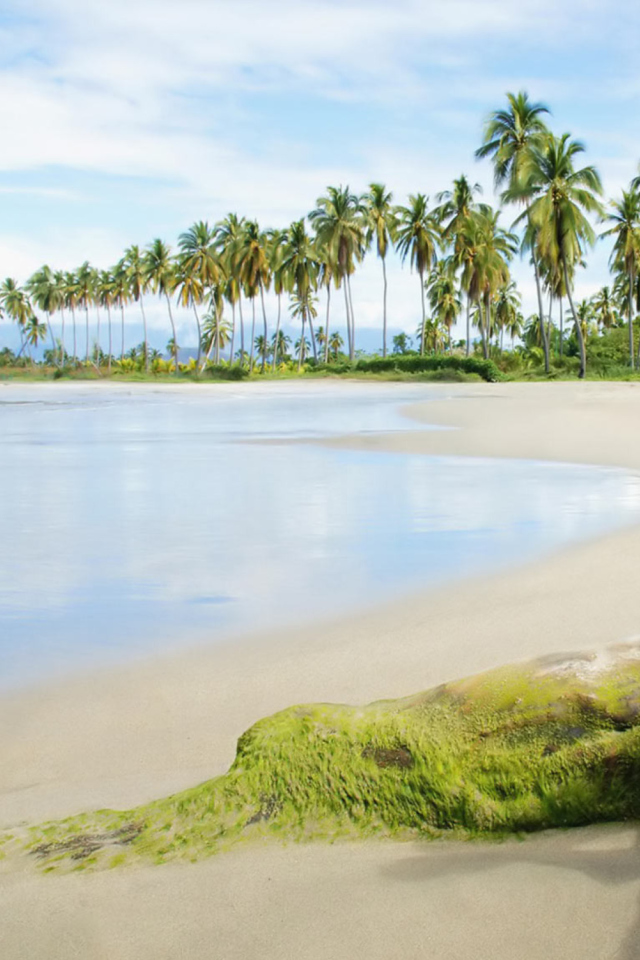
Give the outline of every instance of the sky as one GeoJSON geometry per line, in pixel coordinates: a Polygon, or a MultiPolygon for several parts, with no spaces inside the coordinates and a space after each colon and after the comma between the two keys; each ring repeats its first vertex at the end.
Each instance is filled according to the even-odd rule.
{"type": "MultiPolygon", "coordinates": [[[[87,259],[100,268],[115,263],[126,246],[160,237],[171,243],[195,220],[214,222],[232,211],[258,220],[262,226],[284,227],[310,210],[328,185],[346,184],[359,193],[372,181],[383,181],[402,204],[410,193],[422,192],[433,198],[463,172],[483,186],[486,199],[493,200],[491,164],[473,159],[488,112],[503,105],[506,91],[524,90],[550,106],[554,132],[569,132],[586,143],[585,161],[597,165],[608,198],[617,195],[637,172],[640,155],[640,6],[621,0],[407,0],[109,0],[0,0],[0,275],[23,280],[41,264],[71,270],[87,259]]],[[[382,324],[380,264],[372,253],[358,271],[353,288],[356,322],[366,346],[374,345],[382,324]]],[[[420,314],[419,278],[394,258],[389,263],[389,327],[415,332],[420,314]]],[[[577,275],[578,300],[606,282],[608,249],[604,241],[589,254],[587,269],[577,275]]],[[[535,309],[533,280],[525,263],[514,265],[525,314],[535,309]]],[[[156,343],[164,344],[170,334],[165,310],[149,305],[156,343]]],[[[191,317],[179,314],[178,342],[189,347],[196,341],[191,317]]],[[[341,298],[336,297],[333,327],[342,325],[341,298]]],[[[131,338],[138,336],[138,318],[130,312],[131,338]]],[[[7,343],[11,334],[4,326],[1,339],[7,343]]]]}

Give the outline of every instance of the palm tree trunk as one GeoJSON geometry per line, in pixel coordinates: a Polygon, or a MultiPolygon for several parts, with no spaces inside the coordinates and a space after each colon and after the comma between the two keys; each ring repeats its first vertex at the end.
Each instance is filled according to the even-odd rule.
{"type": "Polygon", "coordinates": [[[108,373],[111,374],[112,352],[112,322],[110,302],[106,304],[108,319],[108,339],[109,343],[108,364],[108,373]]]}
{"type": "Polygon", "coordinates": [[[264,290],[262,282],[262,279],[260,279],[259,285],[263,318],[263,325],[264,347],[262,358],[262,364],[261,368],[263,375],[266,367],[267,341],[268,331],[264,295],[264,290]]]}
{"type": "Polygon", "coordinates": [[[326,334],[324,348],[324,363],[328,364],[329,346],[329,327],[330,305],[330,295],[331,287],[329,282],[327,285],[327,300],[326,323],[326,334]]]}
{"type": "Polygon", "coordinates": [[[634,335],[633,328],[633,302],[634,274],[633,269],[631,269],[629,273],[629,338],[630,364],[632,371],[635,367],[634,335]]]}
{"type": "Polygon", "coordinates": [[[387,285],[386,262],[386,258],[382,256],[383,282],[383,358],[386,358],[387,352],[387,285]]]}
{"type": "Polygon", "coordinates": [[[551,346],[552,315],[553,299],[553,293],[550,288],[549,295],[549,310],[547,328],[547,342],[549,345],[549,350],[551,346]]]}
{"type": "Polygon", "coordinates": [[[583,332],[574,307],[571,289],[569,282],[568,271],[565,252],[562,251],[561,256],[565,280],[565,284],[571,312],[576,330],[580,353],[580,364],[579,379],[584,379],[586,372],[586,352],[583,332]]]}
{"type": "Polygon", "coordinates": [[[352,294],[349,274],[347,273],[346,277],[351,318],[351,355],[350,357],[352,363],[355,359],[355,318],[353,306],[352,294]]]}
{"type": "Polygon", "coordinates": [[[279,337],[281,318],[281,294],[278,294],[278,308],[276,328],[274,339],[273,360],[273,370],[275,371],[277,368],[279,337]]]}
{"type": "Polygon", "coordinates": [[[64,308],[60,308],[61,318],[61,336],[60,359],[61,365],[64,365],[65,361],[65,313],[64,308]]]}
{"type": "Polygon", "coordinates": [[[243,320],[242,305],[242,298],[240,292],[238,298],[238,303],[240,322],[241,348],[241,365],[244,366],[245,354],[244,322],[243,320]]]}
{"type": "Polygon", "coordinates": [[[545,373],[549,374],[549,345],[547,341],[544,319],[541,287],[539,273],[535,254],[532,250],[532,257],[538,302],[539,312],[539,320],[544,357],[545,373]]]}
{"type": "Polygon", "coordinates": [[[86,326],[86,342],[85,361],[88,365],[90,359],[89,352],[89,317],[88,306],[86,301],[84,305],[85,310],[86,326]]]}
{"type": "Polygon", "coordinates": [[[302,328],[300,346],[298,360],[298,372],[300,372],[305,355],[305,311],[303,307],[302,314],[302,328]]]}
{"type": "Polygon", "coordinates": [[[481,314],[481,319],[483,334],[483,353],[485,361],[489,359],[489,352],[488,343],[491,333],[491,303],[489,294],[485,294],[485,313],[484,322],[482,319],[482,311],[481,314]]]}
{"type": "Polygon", "coordinates": [[[425,289],[424,291],[424,275],[422,269],[419,273],[421,292],[422,325],[421,332],[421,351],[420,349],[421,356],[424,356],[425,348],[426,322],[425,289]]]}
{"type": "Polygon", "coordinates": [[[214,361],[217,367],[220,362],[220,331],[222,319],[222,315],[216,309],[215,345],[215,357],[214,361]]]}
{"type": "Polygon", "coordinates": [[[176,376],[179,372],[178,367],[178,348],[176,330],[169,295],[165,290],[165,296],[167,304],[170,321],[172,329],[173,339],[174,369],[176,376]]]}
{"type": "Polygon", "coordinates": [[[251,375],[253,371],[254,361],[255,335],[255,325],[256,321],[255,302],[255,296],[251,297],[252,307],[252,323],[251,332],[250,355],[249,371],[251,375]]]}
{"type": "Polygon", "coordinates": [[[232,308],[232,329],[230,345],[230,349],[229,364],[232,365],[233,364],[235,341],[236,324],[235,303],[232,298],[231,304],[232,308]]]}
{"type": "Polygon", "coordinates": [[[559,355],[562,360],[563,354],[563,299],[561,294],[559,300],[559,355]]]}
{"type": "Polygon", "coordinates": [[[196,371],[200,372],[200,367],[202,351],[202,336],[200,320],[195,300],[192,300],[192,304],[197,326],[197,333],[198,343],[196,363],[196,371]]]}
{"type": "Polygon", "coordinates": [[[75,308],[72,304],[71,308],[72,314],[73,336],[73,349],[74,361],[77,361],[77,343],[76,320],[75,308]]]}
{"type": "Polygon", "coordinates": [[[309,312],[308,319],[310,330],[310,334],[312,342],[312,346],[314,358],[315,361],[317,361],[317,345],[316,341],[315,334],[311,312],[309,312]]]}
{"type": "Polygon", "coordinates": [[[143,297],[140,293],[139,301],[141,309],[143,321],[144,354],[145,372],[148,373],[149,369],[149,352],[148,348],[147,325],[146,316],[143,303],[143,297]]]}
{"type": "Polygon", "coordinates": [[[122,300],[120,301],[121,321],[121,361],[124,360],[125,348],[125,325],[124,304],[122,300]]]}
{"type": "Polygon", "coordinates": [[[471,303],[471,299],[467,291],[466,298],[466,356],[469,357],[470,355],[471,342],[470,319],[471,303]]]}
{"type": "Polygon", "coordinates": [[[98,372],[100,371],[100,334],[101,320],[99,307],[96,304],[97,326],[97,337],[96,356],[96,360],[95,365],[98,372]]]}
{"type": "Polygon", "coordinates": [[[346,318],[347,329],[348,345],[350,360],[352,360],[352,343],[351,334],[350,317],[348,297],[347,289],[346,278],[343,278],[345,304],[346,318]]]}
{"type": "Polygon", "coordinates": [[[54,365],[58,366],[56,359],[55,339],[54,337],[52,323],[51,318],[52,314],[48,312],[46,314],[46,321],[50,338],[52,345],[52,354],[54,362],[54,365]]]}

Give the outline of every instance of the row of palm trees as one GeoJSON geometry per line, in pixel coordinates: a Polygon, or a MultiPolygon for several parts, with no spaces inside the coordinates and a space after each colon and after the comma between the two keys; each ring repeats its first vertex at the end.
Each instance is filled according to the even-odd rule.
{"type": "Polygon", "coordinates": [[[358,196],[347,187],[329,187],[311,212],[285,230],[260,228],[257,222],[231,214],[213,226],[202,220],[180,235],[175,253],[159,238],[143,249],[131,245],[113,268],[99,271],[86,262],[74,273],[42,267],[21,287],[10,277],[0,287],[0,309],[20,327],[24,347],[40,343],[47,332],[59,364],[67,358],[66,324],[72,323],[72,358],[79,357],[78,316],[84,324],[84,362],[91,362],[90,312],[95,315],[99,344],[101,322],[108,324],[108,366],[114,353],[114,313],[119,315],[120,356],[124,356],[125,310],[135,303],[142,319],[144,364],[150,366],[145,298],[155,295],[165,303],[171,330],[172,365],[179,370],[175,306],[192,310],[197,332],[199,370],[210,359],[217,363],[226,344],[252,371],[257,358],[264,372],[269,356],[275,369],[281,359],[282,298],[288,297],[290,314],[301,323],[299,365],[304,362],[307,341],[315,359],[330,360],[329,336],[319,344],[314,328],[320,294],[324,297],[324,329],[329,330],[332,290],[343,292],[348,356],[353,361],[356,351],[356,318],[351,278],[368,251],[374,250],[382,266],[382,356],[387,355],[387,256],[394,249],[418,276],[420,295],[419,351],[451,349],[451,329],[466,309],[466,353],[472,345],[471,324],[478,328],[484,357],[489,355],[492,332],[498,327],[513,334],[519,321],[520,300],[511,276],[511,263],[518,252],[528,257],[536,281],[539,337],[548,373],[550,358],[548,317],[555,302],[567,300],[579,348],[581,377],[586,371],[585,335],[574,302],[575,275],[595,237],[594,220],[607,221],[605,235],[614,239],[611,263],[617,287],[625,289],[625,311],[629,328],[629,361],[634,366],[633,320],[640,261],[640,177],[605,211],[600,178],[593,165],[579,166],[584,147],[567,134],[556,137],[545,124],[549,109],[521,94],[507,94],[507,105],[489,116],[476,157],[491,159],[502,205],[516,207],[512,227],[501,225],[502,211],[478,199],[481,189],[462,176],[430,206],[424,194],[411,195],[405,205],[395,205],[392,193],[381,183],[372,183],[366,193],[358,196]],[[265,295],[270,289],[277,299],[275,330],[270,338],[265,295]],[[62,334],[56,345],[52,322],[57,315],[62,334]]]}

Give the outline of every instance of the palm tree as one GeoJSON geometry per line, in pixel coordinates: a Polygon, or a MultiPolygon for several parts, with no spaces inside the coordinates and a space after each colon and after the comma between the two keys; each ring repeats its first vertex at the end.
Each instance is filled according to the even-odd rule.
{"type": "Polygon", "coordinates": [[[495,313],[496,323],[501,335],[500,349],[503,349],[504,332],[510,332],[512,339],[512,346],[515,334],[518,330],[521,304],[521,299],[514,282],[510,280],[498,289],[495,305],[495,313]]]}
{"type": "Polygon", "coordinates": [[[640,258],[640,193],[638,187],[632,186],[629,190],[623,191],[621,200],[610,202],[610,212],[605,215],[605,219],[613,225],[601,235],[605,237],[611,236],[615,238],[610,260],[610,266],[626,273],[628,277],[628,321],[630,365],[634,370],[635,360],[633,325],[633,294],[640,258]]]}
{"type": "Polygon", "coordinates": [[[184,306],[192,306],[197,324],[198,344],[197,367],[200,368],[202,331],[197,306],[202,303],[207,291],[220,282],[222,273],[219,257],[215,245],[215,230],[211,228],[207,222],[199,221],[179,236],[178,244],[180,252],[178,267],[179,301],[184,306]]]}
{"type": "Polygon", "coordinates": [[[575,170],[574,159],[584,151],[584,146],[566,133],[559,138],[549,135],[540,146],[534,147],[530,152],[526,176],[523,180],[522,193],[532,200],[526,215],[535,231],[540,255],[548,262],[557,264],[563,275],[570,307],[577,331],[580,355],[580,379],[586,374],[586,355],[585,344],[580,325],[576,320],[569,266],[581,261],[585,246],[594,244],[595,234],[586,216],[593,215],[602,217],[604,212],[598,197],[603,193],[600,178],[593,165],[575,170]]]}
{"type": "Polygon", "coordinates": [[[277,367],[279,349],[281,344],[280,335],[282,295],[285,291],[286,275],[283,265],[283,252],[287,239],[287,232],[279,229],[271,229],[268,233],[268,251],[269,267],[278,304],[276,327],[275,333],[271,341],[272,345],[273,369],[277,367]]]}
{"type": "Polygon", "coordinates": [[[121,322],[121,343],[120,358],[124,360],[125,350],[125,323],[124,306],[128,301],[131,294],[131,288],[126,259],[123,257],[111,271],[113,282],[113,303],[120,308],[121,322]]]}
{"type": "Polygon", "coordinates": [[[73,272],[65,272],[64,276],[63,297],[64,305],[71,311],[73,332],[73,353],[74,363],[78,362],[77,341],[76,307],[78,303],[79,292],[77,277],[73,272]]]}
{"type": "Polygon", "coordinates": [[[365,244],[365,226],[362,213],[362,206],[357,196],[351,193],[348,187],[327,187],[327,196],[318,198],[315,209],[309,214],[309,219],[315,229],[318,249],[322,249],[336,276],[337,285],[344,284],[345,306],[350,360],[355,358],[355,319],[351,294],[350,275],[355,271],[355,263],[363,258],[365,244]]]}
{"type": "MultiPolygon", "coordinates": [[[[528,205],[530,196],[518,190],[519,185],[528,178],[528,169],[531,152],[542,147],[548,132],[543,116],[550,112],[545,103],[531,103],[526,92],[507,93],[508,105],[506,109],[494,111],[486,121],[482,146],[475,152],[478,159],[489,157],[493,160],[495,187],[509,185],[503,196],[507,201],[517,200],[528,205]]],[[[537,293],[542,342],[545,360],[545,372],[549,371],[549,349],[545,333],[541,286],[536,251],[535,236],[529,228],[527,249],[531,249],[537,293]]]]}
{"type": "Polygon", "coordinates": [[[26,286],[33,304],[45,313],[47,318],[47,328],[50,336],[53,352],[55,357],[55,342],[52,325],[52,316],[59,309],[60,301],[60,292],[53,272],[49,266],[45,265],[28,279],[26,286]]]}
{"type": "Polygon", "coordinates": [[[461,302],[456,285],[455,274],[455,267],[453,258],[449,258],[438,263],[427,283],[427,288],[430,308],[433,318],[438,324],[446,329],[449,346],[451,349],[451,329],[460,314],[461,302]]]}
{"type": "Polygon", "coordinates": [[[367,246],[375,240],[376,250],[382,264],[383,282],[383,358],[387,353],[387,288],[386,257],[390,246],[392,246],[395,228],[395,216],[392,204],[393,195],[381,183],[370,183],[369,191],[362,199],[367,232],[366,236],[367,246]]]}
{"type": "Polygon", "coordinates": [[[301,336],[299,341],[295,345],[297,350],[298,358],[298,368],[299,372],[306,358],[306,350],[309,349],[309,344],[305,337],[305,323],[312,318],[317,316],[316,299],[309,288],[302,293],[294,292],[292,296],[290,310],[292,317],[300,319],[301,323],[301,336]]]}
{"type": "Polygon", "coordinates": [[[165,298],[172,330],[174,369],[176,376],[179,372],[178,363],[178,352],[176,328],[171,305],[171,296],[175,289],[176,283],[176,276],[175,265],[169,246],[157,237],[146,249],[143,260],[143,271],[146,285],[154,293],[165,298]]]}
{"type": "Polygon", "coordinates": [[[101,270],[98,276],[96,287],[96,291],[97,303],[106,309],[108,318],[108,372],[111,373],[112,354],[113,350],[112,335],[112,320],[111,309],[116,301],[116,284],[112,273],[108,270],[101,270]]]}
{"type": "Polygon", "coordinates": [[[328,346],[332,353],[335,361],[338,357],[338,356],[344,345],[343,339],[338,331],[333,331],[328,338],[328,346]]]}
{"type": "Polygon", "coordinates": [[[291,339],[280,330],[277,335],[274,334],[271,341],[271,349],[274,357],[279,356],[283,360],[288,359],[288,349],[291,343],[291,339]]]}
{"type": "Polygon", "coordinates": [[[128,280],[129,294],[140,306],[143,323],[144,362],[145,372],[149,372],[149,352],[146,313],[144,307],[144,294],[147,289],[148,281],[143,254],[138,245],[133,245],[126,249],[124,256],[128,280]]]}
{"type": "Polygon", "coordinates": [[[411,351],[411,337],[405,332],[401,332],[393,337],[393,353],[403,355],[411,351]]]}
{"type": "Polygon", "coordinates": [[[226,295],[233,307],[234,327],[231,337],[235,338],[235,304],[237,301],[240,319],[241,361],[244,364],[245,352],[244,323],[242,309],[242,285],[239,274],[238,263],[238,250],[245,223],[244,218],[238,218],[237,214],[229,213],[225,219],[215,226],[215,241],[220,257],[224,272],[228,280],[226,295]]]}
{"type": "MultiPolygon", "coordinates": [[[[253,320],[250,365],[251,369],[253,365],[253,352],[255,344],[255,297],[259,293],[261,301],[263,320],[263,332],[264,342],[267,343],[267,320],[264,295],[265,287],[269,287],[270,279],[268,234],[261,232],[256,221],[247,221],[244,226],[240,239],[238,249],[238,261],[240,277],[250,295],[253,302],[253,320]]],[[[266,363],[266,357],[263,352],[261,369],[264,374],[266,363]]]]}
{"type": "MultiPolygon", "coordinates": [[[[31,313],[26,324],[25,333],[26,340],[29,345],[37,348],[40,342],[46,339],[47,331],[47,325],[40,322],[35,314],[31,313]]],[[[33,365],[33,355],[31,355],[31,361],[33,365]]]]}
{"type": "MultiPolygon", "coordinates": [[[[472,213],[476,208],[475,195],[482,193],[482,186],[477,183],[472,185],[464,174],[453,181],[453,189],[441,192],[435,197],[439,205],[433,213],[441,226],[443,241],[452,246],[452,254],[456,269],[461,268],[471,253],[465,246],[465,226],[472,213]]],[[[466,289],[466,354],[470,354],[471,339],[470,334],[470,316],[471,302],[466,289]]]]}
{"type": "MultiPolygon", "coordinates": [[[[204,318],[203,331],[203,348],[206,354],[206,360],[210,359],[211,353],[215,348],[214,362],[217,366],[220,362],[220,352],[230,343],[232,330],[229,323],[223,319],[221,290],[218,295],[212,294],[209,309],[204,318]]],[[[230,363],[232,358],[231,354],[230,363]]]]}
{"type": "Polygon", "coordinates": [[[436,218],[428,212],[427,198],[422,194],[409,196],[409,205],[405,207],[401,206],[396,209],[397,223],[397,247],[403,261],[409,256],[411,266],[416,268],[420,279],[422,318],[421,354],[424,354],[426,314],[425,297],[425,272],[431,269],[436,259],[436,250],[441,238],[440,229],[436,218]]]}
{"type": "MultiPolygon", "coordinates": [[[[616,326],[618,322],[618,317],[615,306],[614,297],[609,286],[604,285],[593,297],[591,303],[599,325],[603,330],[612,328],[616,326]]],[[[631,348],[633,351],[633,344],[631,340],[631,348]]],[[[633,300],[633,294],[631,299],[633,300]]]]}
{"type": "Polygon", "coordinates": [[[292,314],[301,318],[303,326],[309,320],[311,332],[314,356],[317,360],[316,340],[313,331],[313,318],[318,314],[316,309],[312,314],[305,309],[311,302],[310,296],[316,291],[320,265],[320,261],[316,246],[305,230],[304,219],[292,223],[287,234],[287,238],[282,250],[281,268],[288,288],[292,293],[297,305],[297,311],[292,314]]]}
{"type": "Polygon", "coordinates": [[[0,306],[7,317],[17,324],[22,341],[21,354],[27,343],[27,328],[33,314],[33,309],[27,292],[18,285],[14,278],[6,278],[0,287],[0,306]]]}
{"type": "Polygon", "coordinates": [[[89,304],[93,302],[94,295],[95,273],[89,263],[85,261],[76,273],[76,297],[78,305],[84,309],[85,313],[86,342],[85,355],[85,363],[89,364],[90,358],[89,335],[89,304]]]}
{"type": "Polygon", "coordinates": [[[509,264],[517,249],[517,239],[514,234],[504,230],[498,223],[500,213],[483,203],[475,213],[467,220],[464,244],[473,252],[473,256],[465,264],[463,282],[472,300],[477,304],[484,357],[488,360],[489,352],[489,341],[491,334],[491,303],[498,290],[510,281],[509,264]]]}
{"type": "Polygon", "coordinates": [[[56,271],[54,274],[54,281],[57,293],[57,308],[60,313],[61,321],[60,354],[60,362],[62,366],[68,358],[66,351],[65,338],[65,308],[66,304],[65,300],[66,284],[65,275],[63,271],[56,271]]]}

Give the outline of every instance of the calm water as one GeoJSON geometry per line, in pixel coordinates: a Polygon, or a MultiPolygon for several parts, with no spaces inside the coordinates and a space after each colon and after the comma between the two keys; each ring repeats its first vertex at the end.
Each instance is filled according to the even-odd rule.
{"type": "Polygon", "coordinates": [[[0,685],[5,688],[91,664],[116,660],[264,626],[324,616],[416,587],[530,558],[545,550],[640,518],[640,479],[621,471],[536,463],[362,453],[303,445],[271,445],[238,441],[319,436],[361,431],[417,429],[398,413],[399,404],[431,397],[429,386],[321,384],[227,386],[219,391],[160,391],[145,387],[100,394],[66,386],[0,389],[0,506],[4,547],[0,556],[0,685]]]}

